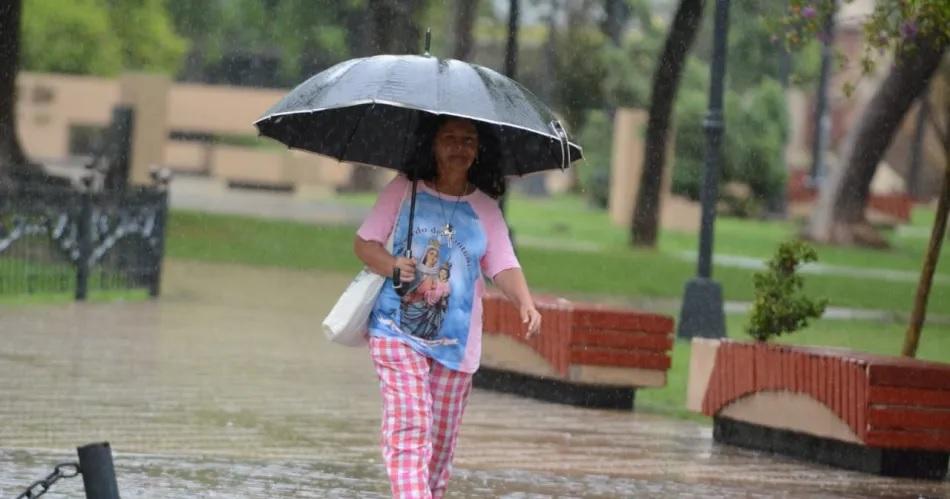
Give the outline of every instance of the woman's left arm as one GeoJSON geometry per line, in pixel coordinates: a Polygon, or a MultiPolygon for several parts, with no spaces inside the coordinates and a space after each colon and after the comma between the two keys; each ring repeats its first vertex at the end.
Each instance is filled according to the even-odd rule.
{"type": "Polygon", "coordinates": [[[510,268],[500,272],[494,276],[493,280],[496,286],[518,307],[522,323],[528,326],[524,337],[531,338],[540,332],[541,316],[535,307],[525,276],[520,268],[510,268]]]}

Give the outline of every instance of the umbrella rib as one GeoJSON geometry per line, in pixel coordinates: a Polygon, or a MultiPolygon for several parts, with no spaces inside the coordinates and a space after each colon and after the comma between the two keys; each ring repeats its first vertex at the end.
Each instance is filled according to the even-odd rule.
{"type": "Polygon", "coordinates": [[[346,156],[350,145],[354,136],[361,125],[364,119],[375,106],[375,101],[370,104],[366,106],[364,112],[360,114],[360,116],[356,123],[350,132],[348,137],[344,144],[340,154],[340,160],[342,161],[346,156]]]}

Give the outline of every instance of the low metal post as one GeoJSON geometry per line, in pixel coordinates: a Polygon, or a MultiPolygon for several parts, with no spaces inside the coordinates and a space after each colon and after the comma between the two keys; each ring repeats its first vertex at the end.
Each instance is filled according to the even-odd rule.
{"type": "Polygon", "coordinates": [[[159,296],[160,290],[165,247],[168,213],[168,197],[167,182],[162,187],[160,198],[160,206],[156,222],[156,228],[158,235],[158,241],[156,245],[156,252],[149,290],[150,297],[155,298],[159,296]]]}
{"type": "Polygon", "coordinates": [[[86,499],[120,499],[114,468],[111,449],[108,442],[101,443],[89,444],[78,448],[79,464],[83,480],[86,499]]]}

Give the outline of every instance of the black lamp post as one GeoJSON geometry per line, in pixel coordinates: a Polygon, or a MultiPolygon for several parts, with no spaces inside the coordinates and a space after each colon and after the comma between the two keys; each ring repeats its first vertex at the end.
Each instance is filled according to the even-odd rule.
{"type": "Polygon", "coordinates": [[[706,135],[707,152],[705,157],[704,174],[701,196],[702,208],[697,276],[687,282],[680,314],[677,336],[686,339],[695,337],[720,338],[725,337],[725,324],[721,286],[711,278],[713,240],[719,177],[720,147],[724,130],[723,107],[724,79],[726,66],[730,0],[717,0],[715,10],[713,52],[708,113],[703,123],[706,135]]]}
{"type": "MultiPolygon", "coordinates": [[[[508,31],[505,54],[505,75],[512,79],[516,78],[518,62],[518,35],[520,24],[520,0],[509,0],[508,31]]],[[[509,194],[508,189],[511,185],[509,181],[505,179],[506,187],[506,192],[499,201],[500,206],[503,216],[507,217],[507,201],[509,194]]],[[[514,245],[515,242],[514,231],[509,223],[509,237],[514,245]]]]}

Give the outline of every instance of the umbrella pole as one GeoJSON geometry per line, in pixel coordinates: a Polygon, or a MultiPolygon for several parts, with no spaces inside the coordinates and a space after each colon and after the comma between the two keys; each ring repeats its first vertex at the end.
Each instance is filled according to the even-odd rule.
{"type": "MultiPolygon", "coordinates": [[[[413,173],[412,178],[413,179],[408,224],[407,244],[404,254],[405,258],[412,259],[412,246],[414,219],[414,214],[416,203],[418,179],[418,165],[414,163],[412,166],[413,173]]],[[[398,296],[403,296],[407,290],[400,278],[401,272],[397,266],[393,271],[393,286],[398,296]]],[[[418,113],[412,115],[410,130],[416,129],[419,125],[419,118],[418,113]]],[[[409,157],[407,149],[404,146],[403,156],[404,163],[409,157]]],[[[427,32],[426,49],[428,53],[429,38],[431,35],[427,32]]]]}

